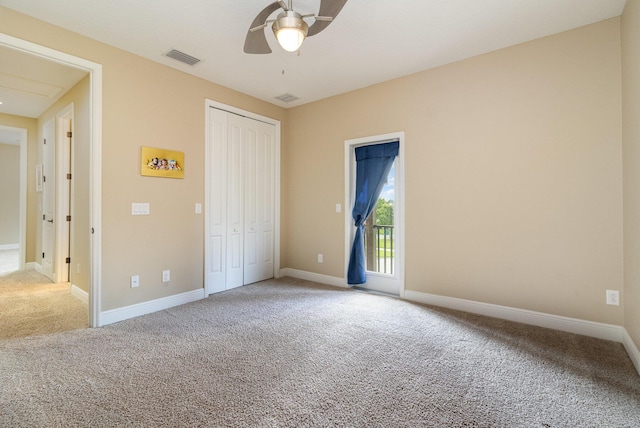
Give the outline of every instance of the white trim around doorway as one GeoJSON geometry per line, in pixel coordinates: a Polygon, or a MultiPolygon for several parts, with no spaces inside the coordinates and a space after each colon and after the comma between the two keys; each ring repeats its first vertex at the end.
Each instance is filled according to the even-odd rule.
{"type": "Polygon", "coordinates": [[[2,33],[0,33],[0,45],[65,65],[70,67],[87,71],[90,75],[90,181],[90,197],[89,208],[90,212],[91,242],[90,246],[91,256],[89,295],[89,322],[91,327],[98,327],[102,325],[100,308],[101,308],[101,227],[102,223],[101,208],[102,197],[101,193],[102,179],[102,65],[97,63],[2,33]]]}
{"type": "MultiPolygon", "coordinates": [[[[361,146],[392,141],[399,141],[400,145],[399,153],[396,159],[396,181],[401,184],[395,188],[396,208],[393,215],[398,219],[396,234],[397,240],[398,256],[395,261],[396,270],[395,279],[397,286],[397,295],[403,299],[405,291],[404,269],[405,251],[405,222],[404,211],[405,201],[404,178],[405,174],[404,169],[405,136],[403,131],[391,133],[345,140],[345,205],[345,263],[344,267],[345,277],[344,282],[347,287],[347,274],[354,232],[353,220],[351,214],[355,190],[352,185],[355,181],[355,148],[361,146]]],[[[383,275],[366,273],[373,281],[366,287],[373,291],[389,292],[384,284],[377,285],[378,278],[383,279],[383,275]]]]}

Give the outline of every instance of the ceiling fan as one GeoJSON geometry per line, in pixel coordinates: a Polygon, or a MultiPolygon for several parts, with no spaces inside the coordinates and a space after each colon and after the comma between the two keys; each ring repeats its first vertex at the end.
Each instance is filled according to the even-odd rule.
{"type": "Polygon", "coordinates": [[[272,52],[267,42],[264,30],[271,23],[275,35],[282,48],[290,52],[297,51],[306,37],[313,36],[326,28],[340,12],[347,0],[320,0],[320,6],[318,14],[308,14],[302,15],[294,10],[292,4],[294,0],[288,0],[288,5],[284,0],[279,0],[264,8],[253,21],[246,36],[243,52],[251,54],[267,54],[272,52]],[[282,9],[281,13],[274,19],[267,18],[278,9],[282,9]],[[310,27],[303,18],[314,18],[315,21],[310,27]]]}

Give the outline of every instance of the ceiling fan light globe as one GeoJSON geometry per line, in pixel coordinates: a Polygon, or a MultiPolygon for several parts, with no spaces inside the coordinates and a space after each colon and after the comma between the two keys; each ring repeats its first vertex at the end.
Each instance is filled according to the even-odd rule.
{"type": "Polygon", "coordinates": [[[291,10],[289,10],[279,15],[272,27],[275,35],[282,48],[290,52],[294,52],[298,50],[306,37],[308,29],[308,25],[299,14],[291,10]]]}
{"type": "Polygon", "coordinates": [[[276,34],[279,43],[283,49],[289,52],[294,52],[298,50],[302,44],[305,38],[303,33],[297,29],[291,28],[285,28],[279,30],[276,34]]]}

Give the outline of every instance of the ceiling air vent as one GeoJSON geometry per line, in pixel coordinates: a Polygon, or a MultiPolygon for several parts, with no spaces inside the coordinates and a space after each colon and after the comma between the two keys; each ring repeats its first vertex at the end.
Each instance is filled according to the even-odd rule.
{"type": "Polygon", "coordinates": [[[184,63],[192,66],[196,64],[202,60],[199,59],[182,52],[175,49],[173,49],[168,52],[165,55],[169,57],[184,63]]]}
{"type": "Polygon", "coordinates": [[[296,100],[300,99],[299,98],[291,94],[287,94],[289,93],[275,97],[278,99],[282,101],[287,103],[296,100]]]}

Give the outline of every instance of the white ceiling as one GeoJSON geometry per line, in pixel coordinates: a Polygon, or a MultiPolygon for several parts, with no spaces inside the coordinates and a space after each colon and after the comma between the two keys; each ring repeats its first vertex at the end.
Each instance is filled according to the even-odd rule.
{"type": "MultiPolygon", "coordinates": [[[[292,107],[538,38],[621,15],[626,0],[348,0],[341,13],[324,31],[306,40],[299,55],[286,52],[277,45],[271,31],[267,29],[267,38],[273,50],[270,55],[250,55],[243,52],[244,39],[251,21],[271,0],[0,0],[1,5],[93,38],[169,66],[284,107],[292,107]],[[171,49],[176,49],[203,60],[195,66],[188,66],[163,55],[171,49]],[[274,98],[285,93],[296,95],[300,100],[284,103],[274,98]]],[[[321,0],[293,0],[294,9],[303,14],[317,12],[321,0]]]]}
{"type": "Polygon", "coordinates": [[[74,69],[64,65],[2,46],[0,46],[0,103],[0,113],[4,113],[27,117],[37,118],[87,74],[86,71],[74,69]]]}

